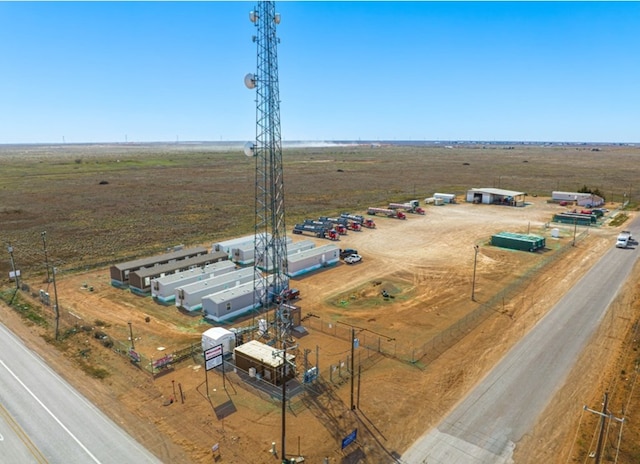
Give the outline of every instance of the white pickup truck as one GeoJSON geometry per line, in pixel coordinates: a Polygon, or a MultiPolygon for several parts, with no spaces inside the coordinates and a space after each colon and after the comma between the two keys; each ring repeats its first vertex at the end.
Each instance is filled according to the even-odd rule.
{"type": "Polygon", "coordinates": [[[618,236],[617,238],[616,245],[617,248],[627,248],[632,240],[632,236],[630,231],[622,231],[618,236]]]}

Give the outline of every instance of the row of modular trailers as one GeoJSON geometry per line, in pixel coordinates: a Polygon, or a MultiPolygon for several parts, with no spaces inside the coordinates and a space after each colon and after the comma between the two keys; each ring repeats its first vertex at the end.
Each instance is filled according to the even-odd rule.
{"type": "MultiPolygon", "coordinates": [[[[119,288],[129,288],[132,293],[142,296],[151,295],[157,303],[174,306],[188,314],[204,313],[204,317],[214,322],[225,322],[257,308],[266,295],[258,295],[254,282],[263,277],[262,272],[267,273],[266,278],[270,293],[277,294],[282,289],[275,289],[270,285],[272,280],[268,274],[277,266],[268,259],[256,265],[254,256],[256,239],[254,234],[214,244],[211,253],[203,247],[176,251],[156,256],[113,265],[110,270],[112,285],[119,288]]],[[[311,239],[295,242],[287,237],[287,276],[293,277],[337,264],[339,260],[339,247],[329,244],[317,247],[311,239]]],[[[267,235],[259,242],[267,243],[271,237],[267,235]]]]}

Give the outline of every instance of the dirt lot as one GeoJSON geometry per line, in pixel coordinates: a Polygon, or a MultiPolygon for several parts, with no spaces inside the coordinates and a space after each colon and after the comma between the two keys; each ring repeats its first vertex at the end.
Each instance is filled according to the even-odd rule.
{"type": "MultiPolygon", "coordinates": [[[[293,280],[292,285],[300,289],[302,314],[314,314],[305,321],[309,334],[298,339],[298,362],[308,349],[310,361],[319,360],[321,379],[314,392],[293,399],[287,411],[287,455],[303,455],[308,462],[319,462],[326,456],[333,462],[390,462],[448,411],[518,339],[534,326],[551,306],[612,243],[617,228],[603,226],[584,234],[582,228],[560,227],[561,237],[554,240],[545,225],[560,206],[549,204],[544,197],[529,197],[526,208],[462,204],[428,208],[425,216],[410,215],[406,221],[378,218],[378,229],[349,233],[338,245],[358,249],[364,262],[350,266],[343,264],[293,280]],[[405,359],[468,313],[492,300],[493,314],[437,358],[419,356],[413,364],[405,359]],[[364,345],[377,337],[395,356],[358,348],[354,366],[363,368],[356,386],[357,410],[351,411],[351,383],[346,375],[350,350],[348,338],[333,335],[348,332],[350,324],[356,326],[364,345]],[[502,250],[486,244],[491,234],[505,230],[546,235],[548,251],[531,253],[502,250]],[[526,283],[502,299],[493,298],[521,275],[526,283]],[[341,452],[340,440],[357,426],[358,442],[341,452]],[[474,303],[470,297],[475,254],[474,245],[479,245],[474,303]],[[552,262],[536,274],[531,269],[547,259],[552,262]],[[380,293],[383,288],[395,297],[385,300],[380,293]],[[566,249],[558,260],[551,258],[566,249]],[[574,232],[579,238],[573,248],[574,232]]],[[[272,441],[280,448],[280,405],[259,394],[232,372],[223,379],[217,372],[208,374],[210,402],[206,396],[205,373],[198,363],[187,361],[153,379],[104,346],[89,333],[81,331],[58,342],[51,341],[52,330],[28,324],[2,305],[2,321],[26,339],[83,392],[165,462],[212,462],[211,445],[220,443],[219,462],[240,463],[278,462],[270,453],[272,441]],[[102,368],[109,375],[100,380],[89,366],[102,368]],[[58,352],[47,349],[52,342],[60,348],[58,352]]],[[[608,390],[617,415],[623,407],[633,424],[632,407],[639,400],[634,388],[637,358],[636,324],[638,287],[636,278],[613,307],[601,330],[535,428],[516,448],[516,462],[579,462],[592,449],[596,420],[582,411],[584,403],[597,410],[604,391],[608,390]]],[[[78,324],[95,328],[97,320],[108,335],[127,344],[131,324],[137,351],[153,358],[196,341],[209,324],[111,286],[106,265],[59,273],[57,288],[66,323],[80,317],[78,324]]],[[[637,428],[626,425],[622,447],[631,462],[637,462],[637,428]]],[[[48,287],[41,273],[25,279],[33,291],[48,287]]],[[[119,254],[135,254],[132,246],[123,246],[119,254]]],[[[69,236],[64,242],[64,250],[74,246],[69,236]]]]}

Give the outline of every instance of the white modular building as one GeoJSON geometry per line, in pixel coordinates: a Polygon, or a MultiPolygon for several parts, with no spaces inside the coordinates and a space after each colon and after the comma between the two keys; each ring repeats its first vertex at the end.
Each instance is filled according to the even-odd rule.
{"type": "Polygon", "coordinates": [[[256,308],[260,307],[261,298],[254,296],[256,289],[252,281],[213,294],[208,295],[202,298],[202,309],[205,318],[217,322],[221,322],[241,315],[256,308]]]}
{"type": "Polygon", "coordinates": [[[212,327],[204,332],[202,335],[201,342],[203,352],[205,352],[209,349],[218,346],[222,344],[223,356],[232,355],[236,345],[236,337],[234,333],[222,327],[212,327]]]}
{"type": "MultiPolygon", "coordinates": [[[[249,265],[255,263],[255,243],[251,242],[232,248],[231,253],[231,259],[238,264],[243,265],[249,265]]],[[[292,241],[291,237],[286,237],[285,242],[288,246],[292,241]]]]}
{"type": "MultiPolygon", "coordinates": [[[[243,247],[247,245],[255,246],[255,234],[251,234],[253,235],[249,235],[232,239],[226,241],[215,243],[213,244],[212,249],[215,252],[221,251],[226,252],[230,259],[234,258],[233,257],[233,249],[243,247]]],[[[268,240],[270,240],[271,235],[267,233],[265,237],[268,240]]]]}
{"type": "Polygon", "coordinates": [[[253,282],[255,273],[254,268],[245,268],[189,284],[175,289],[175,305],[179,308],[183,309],[189,312],[193,312],[202,308],[202,298],[207,295],[240,285],[249,282],[253,282]]]}
{"type": "Polygon", "coordinates": [[[339,262],[339,248],[335,245],[329,244],[292,254],[288,256],[288,276],[293,277],[336,264],[339,262]]]}
{"type": "Polygon", "coordinates": [[[158,302],[162,304],[172,304],[175,300],[175,292],[176,288],[212,277],[231,272],[236,269],[235,264],[227,259],[216,263],[209,264],[201,268],[195,268],[180,272],[159,277],[151,280],[151,296],[158,302]]]}
{"type": "MultiPolygon", "coordinates": [[[[315,248],[316,244],[310,240],[302,240],[287,245],[287,256],[289,257],[301,252],[315,248]]],[[[264,271],[271,272],[275,269],[271,261],[269,256],[267,256],[267,266],[257,266],[264,271]]]]}

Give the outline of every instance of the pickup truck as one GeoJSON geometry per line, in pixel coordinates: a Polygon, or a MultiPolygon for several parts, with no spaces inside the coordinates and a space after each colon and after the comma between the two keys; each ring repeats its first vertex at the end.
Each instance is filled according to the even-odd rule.
{"type": "Polygon", "coordinates": [[[274,298],[276,303],[285,302],[292,301],[298,299],[300,296],[300,292],[298,289],[294,288],[289,288],[284,291],[282,295],[278,295],[274,298]]]}
{"type": "Polygon", "coordinates": [[[617,238],[616,245],[617,248],[627,248],[630,243],[632,239],[631,232],[629,231],[622,231],[618,236],[617,238]]]}

